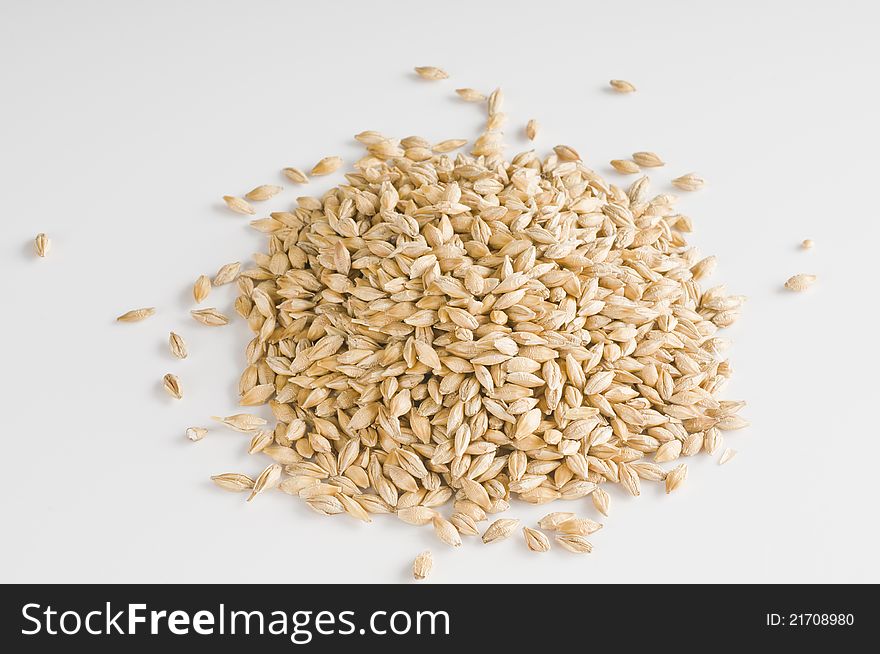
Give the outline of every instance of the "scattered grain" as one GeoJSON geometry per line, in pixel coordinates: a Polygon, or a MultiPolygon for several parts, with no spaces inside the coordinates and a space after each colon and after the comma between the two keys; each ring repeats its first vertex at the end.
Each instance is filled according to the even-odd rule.
{"type": "Polygon", "coordinates": [[[636,152],[631,156],[634,163],[641,167],[661,167],[665,165],[661,158],[655,152],[636,152]]]}
{"type": "Polygon", "coordinates": [[[621,159],[610,160],[611,166],[618,172],[624,174],[636,174],[640,172],[640,166],[633,161],[621,159]]]}
{"type": "Polygon", "coordinates": [[[178,377],[169,373],[164,376],[163,381],[164,389],[173,397],[178,400],[182,399],[182,392],[178,377]]]}
{"type": "Polygon", "coordinates": [[[211,290],[211,280],[205,275],[200,275],[197,279],[193,287],[193,298],[197,304],[203,302],[208,296],[211,290]]]}
{"type": "Polygon", "coordinates": [[[44,259],[50,250],[51,242],[45,233],[40,233],[35,237],[34,246],[36,254],[44,259]]]}
{"type": "Polygon", "coordinates": [[[791,277],[785,282],[785,288],[791,291],[798,292],[803,292],[810,288],[815,282],[817,278],[816,275],[807,274],[798,274],[791,277]]]}
{"type": "Polygon", "coordinates": [[[616,91],[620,93],[628,93],[635,92],[636,90],[635,86],[629,82],[624,80],[610,80],[609,85],[616,91]]]}
{"type": "Polygon", "coordinates": [[[182,337],[172,331],[169,336],[169,349],[173,356],[179,359],[185,359],[188,355],[186,344],[182,337]]]}
{"type": "Polygon", "coordinates": [[[227,206],[233,211],[240,214],[253,215],[256,213],[255,209],[244,199],[233,196],[225,195],[223,199],[227,206]]]}
{"type": "Polygon", "coordinates": [[[527,527],[523,527],[524,538],[527,546],[530,551],[538,552],[542,553],[550,550],[550,543],[548,537],[540,531],[527,527]]]}
{"type": "Polygon", "coordinates": [[[497,519],[489,525],[482,537],[483,543],[488,544],[503,540],[510,536],[518,526],[520,521],[517,519],[497,519]]]}
{"type": "Polygon", "coordinates": [[[313,176],[321,176],[331,174],[340,168],[344,162],[339,156],[328,156],[320,160],[313,168],[310,174],[313,176]]]}
{"type": "Polygon", "coordinates": [[[155,314],[157,309],[149,307],[129,311],[117,317],[116,320],[120,322],[136,322],[141,321],[155,314]]]}
{"type": "Polygon", "coordinates": [[[207,309],[193,310],[190,312],[193,318],[200,323],[209,326],[222,326],[228,324],[229,320],[226,316],[221,313],[214,308],[205,308],[207,309]]]}
{"type": "Polygon", "coordinates": [[[482,102],[487,100],[485,95],[471,88],[460,88],[455,91],[463,100],[470,102],[482,102]]]}
{"type": "Polygon", "coordinates": [[[307,176],[304,172],[297,168],[293,167],[285,167],[282,172],[285,176],[291,181],[298,184],[307,184],[309,180],[307,176]]]}
{"type": "Polygon", "coordinates": [[[525,130],[526,135],[528,139],[534,141],[538,133],[540,127],[538,122],[534,119],[530,119],[527,124],[525,130]]]}
{"type": "Polygon", "coordinates": [[[430,551],[427,550],[420,553],[415,559],[413,565],[413,577],[417,580],[423,580],[427,578],[431,572],[433,564],[433,558],[430,551]]]}
{"type": "Polygon", "coordinates": [[[275,185],[260,185],[251,190],[245,195],[245,199],[252,201],[264,201],[269,199],[280,193],[283,189],[282,187],[275,185]]]}
{"type": "Polygon", "coordinates": [[[223,265],[218,271],[213,280],[213,286],[218,286],[230,283],[236,279],[239,275],[241,266],[240,262],[234,262],[223,265]]]}
{"type": "Polygon", "coordinates": [[[424,79],[429,80],[438,80],[447,79],[449,76],[447,72],[439,68],[431,66],[419,66],[414,69],[417,74],[424,79]]]}
{"type": "Polygon", "coordinates": [[[195,442],[203,439],[207,435],[208,431],[206,428],[198,427],[189,427],[186,431],[186,437],[190,440],[195,442]]]}
{"type": "Polygon", "coordinates": [[[700,189],[705,185],[705,181],[702,177],[695,173],[688,173],[688,174],[672,179],[672,184],[678,188],[687,191],[695,191],[700,189]]]}

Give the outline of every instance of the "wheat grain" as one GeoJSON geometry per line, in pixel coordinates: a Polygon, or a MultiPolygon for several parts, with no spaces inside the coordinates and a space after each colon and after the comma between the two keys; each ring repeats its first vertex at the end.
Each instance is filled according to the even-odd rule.
{"type": "Polygon", "coordinates": [[[200,323],[209,326],[222,326],[228,324],[229,320],[227,317],[213,308],[205,308],[207,309],[193,310],[190,312],[193,318],[200,323]]]}
{"type": "Polygon", "coordinates": [[[705,181],[702,177],[695,173],[688,173],[688,174],[672,179],[672,184],[678,188],[687,191],[695,191],[700,189],[705,185],[705,181]]]}
{"type": "Polygon", "coordinates": [[[482,541],[486,544],[497,542],[505,539],[511,535],[519,525],[519,520],[515,519],[498,519],[491,523],[482,536],[482,541]]]}
{"type": "Polygon", "coordinates": [[[205,275],[201,275],[197,279],[193,286],[193,295],[194,301],[198,304],[204,301],[209,295],[211,288],[211,280],[205,275]]]}
{"type": "Polygon", "coordinates": [[[255,209],[244,199],[233,196],[225,195],[223,199],[227,206],[233,211],[240,214],[253,215],[256,213],[255,209]]]}
{"type": "Polygon", "coordinates": [[[804,239],[801,244],[802,249],[807,250],[811,250],[814,246],[814,241],[811,239],[804,239]]]}
{"type": "Polygon", "coordinates": [[[802,292],[810,288],[815,282],[817,278],[815,275],[801,273],[790,277],[785,283],[785,288],[792,291],[798,292],[802,292]]]}
{"type": "Polygon", "coordinates": [[[432,524],[436,535],[445,543],[453,547],[460,547],[462,543],[460,535],[455,525],[450,521],[445,519],[439,515],[435,515],[432,520],[432,524]]]}
{"type": "Polygon", "coordinates": [[[487,100],[485,95],[471,88],[460,88],[455,91],[463,100],[470,102],[482,102],[487,100]]]}
{"type": "Polygon", "coordinates": [[[550,543],[548,537],[540,531],[527,527],[523,527],[524,538],[527,546],[530,551],[542,553],[550,550],[550,543]]]}
{"type": "Polygon", "coordinates": [[[254,415],[242,413],[224,417],[220,417],[214,416],[213,419],[226,425],[238,431],[245,432],[254,431],[267,424],[266,419],[254,415]]]}
{"type": "Polygon", "coordinates": [[[651,152],[636,152],[631,156],[634,163],[641,167],[661,167],[665,165],[661,158],[655,153],[651,152]]]}
{"type": "Polygon", "coordinates": [[[211,479],[217,485],[225,490],[235,492],[239,492],[253,489],[255,483],[253,479],[245,475],[237,473],[226,473],[218,475],[212,476],[211,479]]]}
{"type": "Polygon", "coordinates": [[[340,168],[344,162],[339,156],[329,156],[321,159],[312,169],[310,173],[313,176],[321,176],[331,174],[340,168]]]}
{"type": "Polygon", "coordinates": [[[528,139],[534,141],[537,136],[540,127],[538,123],[535,119],[528,120],[525,130],[525,132],[528,139]]]}
{"type": "Polygon", "coordinates": [[[51,242],[45,233],[40,233],[35,237],[34,244],[35,252],[40,258],[45,258],[50,250],[51,242]]]}
{"type": "Polygon", "coordinates": [[[187,438],[191,441],[198,441],[203,439],[207,435],[208,431],[207,429],[200,427],[188,427],[185,433],[187,438]]]}
{"type": "Polygon", "coordinates": [[[149,307],[129,311],[117,317],[116,320],[120,322],[139,322],[155,314],[157,309],[149,307]]]}
{"type": "Polygon", "coordinates": [[[282,191],[282,187],[275,185],[260,185],[251,190],[244,196],[246,200],[255,201],[264,201],[273,197],[282,191]]]}
{"type": "Polygon", "coordinates": [[[592,545],[584,536],[575,534],[558,534],[555,538],[556,542],[562,547],[570,552],[584,554],[592,552],[592,545]]]}
{"type": "Polygon", "coordinates": [[[680,464],[667,474],[665,481],[665,489],[667,494],[671,493],[681,485],[687,476],[687,468],[686,464],[680,464]]]}
{"type": "Polygon", "coordinates": [[[616,91],[620,93],[630,93],[636,91],[635,86],[629,82],[624,80],[610,80],[609,85],[616,91]]]}
{"type": "Polygon", "coordinates": [[[736,450],[731,448],[727,448],[722,454],[719,460],[719,465],[723,465],[729,461],[736,456],[737,452],[736,450]]]}
{"type": "Polygon", "coordinates": [[[222,266],[216,274],[212,282],[214,286],[220,286],[236,280],[239,274],[241,266],[240,262],[233,262],[222,266]]]}
{"type": "Polygon", "coordinates": [[[305,173],[296,167],[285,167],[282,171],[285,176],[291,181],[297,184],[307,184],[309,180],[305,173]]]}
{"type": "Polygon", "coordinates": [[[169,335],[169,348],[172,355],[179,359],[185,359],[188,355],[186,344],[182,337],[172,331],[169,335]]]}
{"type": "Polygon", "coordinates": [[[280,482],[282,475],[282,467],[277,464],[271,464],[265,468],[257,478],[254,483],[252,491],[247,500],[249,502],[253,500],[256,496],[265,490],[275,488],[280,482]]]}
{"type": "Polygon", "coordinates": [[[417,74],[422,78],[428,80],[438,80],[447,79],[449,76],[447,72],[439,68],[431,66],[419,66],[414,69],[417,74]]]}
{"type": "Polygon", "coordinates": [[[177,376],[169,373],[164,376],[163,381],[163,386],[167,393],[178,400],[182,399],[182,390],[177,376]]]}
{"type": "Polygon", "coordinates": [[[633,161],[629,160],[616,159],[610,161],[611,166],[618,172],[625,174],[636,174],[640,172],[640,166],[633,161]]]}
{"type": "Polygon", "coordinates": [[[413,565],[413,577],[417,580],[423,580],[427,578],[431,572],[433,565],[433,558],[431,552],[426,550],[420,553],[415,559],[413,565]]]}

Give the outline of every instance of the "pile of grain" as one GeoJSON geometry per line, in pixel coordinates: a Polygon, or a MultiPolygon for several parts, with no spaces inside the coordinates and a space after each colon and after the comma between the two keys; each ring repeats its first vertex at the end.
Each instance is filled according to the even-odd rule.
{"type": "Polygon", "coordinates": [[[548,157],[525,151],[506,161],[498,123],[501,95],[489,96],[489,129],[475,141],[471,154],[448,155],[462,140],[432,144],[416,136],[399,140],[368,131],[357,136],[368,151],[342,183],[320,197],[299,197],[296,208],[252,223],[268,236],[268,252],[256,257],[256,268],[241,271],[236,309],[254,331],[240,385],[243,406],[268,404],[277,421],[274,430],[255,432],[250,452],[264,452],[276,461],[256,482],[236,485],[254,494],[276,484],[323,514],[347,513],[366,521],[374,513],[393,513],[413,524],[430,524],[456,544],[437,508],[454,501],[450,522],[458,533],[477,534],[476,523],[507,509],[511,496],[534,504],[591,497],[600,512],[607,512],[606,483],[618,483],[637,496],[642,482],[664,482],[669,493],[686,478],[683,464],[669,471],[658,465],[720,447],[721,432],[746,425],[737,413],[744,403],[716,399],[731,372],[717,331],[735,321],[744,298],[726,295],[721,286],[702,291],[699,282],[714,269],[714,257],[702,258],[685,241],[692,222],[676,211],[674,196],[650,194],[648,177],[640,177],[624,192],[586,166],[572,147],[558,145],[548,157]]]}

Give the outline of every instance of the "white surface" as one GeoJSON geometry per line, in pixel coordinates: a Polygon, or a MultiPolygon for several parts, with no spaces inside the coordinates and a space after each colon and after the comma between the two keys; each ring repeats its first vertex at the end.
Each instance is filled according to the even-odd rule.
{"type": "MultiPolygon", "coordinates": [[[[431,547],[436,557],[434,581],[723,582],[880,581],[875,479],[877,386],[876,207],[878,12],[872,2],[567,2],[30,2],[5,0],[0,7],[0,175],[3,191],[0,237],[2,452],[0,581],[252,581],[275,582],[404,581],[414,554],[431,547]],[[713,281],[750,297],[743,320],[730,332],[735,375],[725,397],[746,399],[752,428],[725,438],[740,454],[723,468],[705,455],[693,460],[685,487],[668,498],[651,487],[637,500],[612,489],[612,511],[587,558],[557,550],[540,556],[526,552],[520,537],[486,548],[470,539],[459,551],[447,550],[430,532],[384,518],[369,526],[346,519],[323,519],[280,492],[252,502],[212,487],[208,475],[224,471],[259,472],[265,461],[245,454],[246,436],[216,428],[199,444],[184,440],[184,428],[236,410],[235,391],[249,334],[242,320],[220,330],[201,327],[188,318],[190,286],[196,277],[261,249],[262,239],[243,218],[221,208],[220,196],[279,181],[285,164],[308,168],[324,155],[359,156],[351,135],[366,128],[433,139],[476,136],[483,114],[452,95],[459,85],[488,90],[504,86],[512,146],[525,148],[520,128],[533,116],[541,122],[540,150],[568,142],[615,182],[606,162],[638,150],[657,150],[669,164],[651,174],[657,190],[669,190],[669,178],[696,169],[711,185],[680,203],[697,226],[692,242],[721,261],[713,281]],[[820,282],[804,296],[780,291],[787,276],[815,271],[820,282]],[[443,65],[452,79],[434,84],[413,78],[412,65],[443,65]],[[143,324],[115,324],[116,314],[152,304],[160,313],[143,324]],[[169,328],[185,336],[192,354],[180,363],[166,353],[169,328]],[[187,396],[177,403],[161,391],[161,376],[178,372],[187,396]],[[48,232],[54,247],[46,261],[32,256],[33,235],[48,232]],[[639,93],[620,97],[605,88],[610,77],[633,80],[639,93]],[[811,253],[797,247],[806,236],[817,242],[811,253]]],[[[260,210],[286,208],[304,191],[290,188],[260,210]]],[[[233,287],[225,287],[206,303],[231,312],[233,287]]],[[[548,508],[516,505],[515,515],[532,522],[548,508]]],[[[314,195],[342,179],[339,175],[310,184],[314,195]]]]}

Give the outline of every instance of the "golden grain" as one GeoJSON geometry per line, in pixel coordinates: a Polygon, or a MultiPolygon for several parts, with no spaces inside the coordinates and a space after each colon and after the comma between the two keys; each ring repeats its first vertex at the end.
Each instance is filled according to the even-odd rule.
{"type": "Polygon", "coordinates": [[[447,72],[439,68],[431,66],[419,66],[414,69],[417,74],[422,78],[428,80],[438,80],[447,79],[449,76],[447,72]]]}
{"type": "Polygon", "coordinates": [[[253,215],[256,213],[255,209],[244,199],[233,196],[225,195],[223,199],[227,206],[233,211],[240,214],[253,215]]]}
{"type": "Polygon", "coordinates": [[[629,82],[624,80],[610,80],[609,85],[616,91],[620,93],[630,93],[636,91],[635,86],[629,82]]]}
{"type": "Polygon", "coordinates": [[[40,257],[44,259],[50,250],[51,242],[45,233],[40,233],[35,237],[34,246],[36,254],[40,257]]]}
{"type": "Polygon", "coordinates": [[[117,317],[116,320],[120,322],[136,322],[141,321],[155,314],[157,309],[149,307],[129,311],[117,317]]]}

